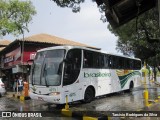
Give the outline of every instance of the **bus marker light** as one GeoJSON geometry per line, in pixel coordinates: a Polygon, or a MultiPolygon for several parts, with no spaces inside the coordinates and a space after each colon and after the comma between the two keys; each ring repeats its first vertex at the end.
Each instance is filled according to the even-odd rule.
{"type": "Polygon", "coordinates": [[[50,95],[59,95],[61,93],[59,92],[54,92],[50,93],[50,95]]]}

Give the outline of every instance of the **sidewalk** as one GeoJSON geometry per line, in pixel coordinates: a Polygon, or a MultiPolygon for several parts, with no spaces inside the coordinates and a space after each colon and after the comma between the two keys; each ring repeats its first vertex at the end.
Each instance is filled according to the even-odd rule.
{"type": "Polygon", "coordinates": [[[15,95],[17,95],[17,92],[15,92],[7,91],[6,96],[7,97],[11,98],[15,98],[14,94],[15,95]]]}
{"type": "Polygon", "coordinates": [[[16,92],[7,91],[6,96],[7,97],[13,97],[13,94],[16,94],[16,92]]]}

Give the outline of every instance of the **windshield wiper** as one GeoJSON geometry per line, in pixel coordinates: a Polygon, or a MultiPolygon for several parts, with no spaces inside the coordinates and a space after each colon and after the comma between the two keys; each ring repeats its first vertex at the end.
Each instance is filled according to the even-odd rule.
{"type": "Polygon", "coordinates": [[[48,83],[47,85],[46,73],[47,75],[46,65],[45,63],[44,68],[44,74],[43,75],[45,79],[46,87],[49,87],[48,83]]]}

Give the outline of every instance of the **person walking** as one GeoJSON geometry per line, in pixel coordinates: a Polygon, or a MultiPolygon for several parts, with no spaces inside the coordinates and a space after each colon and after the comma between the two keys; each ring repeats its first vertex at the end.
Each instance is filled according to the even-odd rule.
{"type": "Polygon", "coordinates": [[[19,77],[18,81],[17,82],[19,94],[22,95],[23,87],[23,81],[22,77],[19,77]]]}
{"type": "Polygon", "coordinates": [[[13,84],[13,91],[16,92],[17,88],[17,79],[15,77],[13,84]]]}

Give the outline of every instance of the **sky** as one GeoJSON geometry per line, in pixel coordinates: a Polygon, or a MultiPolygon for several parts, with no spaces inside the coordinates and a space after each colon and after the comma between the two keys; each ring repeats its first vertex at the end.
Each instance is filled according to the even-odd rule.
{"type": "MultiPolygon", "coordinates": [[[[32,0],[33,5],[34,5],[37,12],[37,13],[33,18],[29,25],[29,32],[25,32],[24,37],[32,36],[33,35],[37,34],[44,33],[56,36],[62,38],[75,41],[82,43],[99,48],[100,48],[104,51],[110,52],[113,53],[117,53],[116,48],[117,37],[114,36],[107,28],[108,22],[104,23],[100,20],[101,14],[99,11],[95,2],[91,2],[91,0],[87,0],[83,3],[81,4],[81,8],[80,12],[76,13],[72,13],[72,9],[68,8],[61,8],[56,5],[53,1],[49,0],[32,0]]],[[[7,35],[1,39],[14,40],[17,38],[22,38],[22,35],[18,36],[7,35]]]]}

